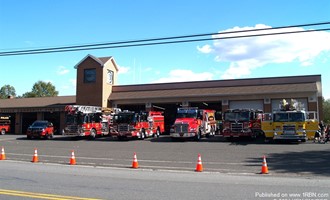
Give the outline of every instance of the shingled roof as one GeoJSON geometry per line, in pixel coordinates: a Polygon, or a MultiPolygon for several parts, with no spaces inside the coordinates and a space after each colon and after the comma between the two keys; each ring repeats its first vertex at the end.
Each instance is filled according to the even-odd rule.
{"type": "Polygon", "coordinates": [[[25,98],[18,98],[4,99],[0,99],[0,112],[2,109],[11,108],[28,108],[49,107],[59,107],[70,104],[76,104],[76,96],[57,96],[55,97],[45,97],[25,98]]]}
{"type": "Polygon", "coordinates": [[[207,97],[216,96],[221,97],[225,96],[248,95],[265,95],[277,93],[280,94],[284,94],[310,92],[315,92],[319,90],[317,83],[321,81],[321,75],[312,75],[310,76],[301,76],[283,77],[267,78],[245,79],[228,80],[206,81],[187,82],[179,83],[149,84],[118,86],[114,86],[112,94],[110,94],[109,99],[118,101],[123,100],[151,99],[168,98],[199,97],[207,97]]]}
{"type": "Polygon", "coordinates": [[[86,56],[73,67],[76,69],[77,69],[80,64],[84,61],[89,58],[91,58],[97,62],[102,66],[110,60],[111,60],[111,61],[118,72],[118,67],[113,57],[112,56],[104,57],[97,57],[90,54],[89,54],[86,56]]]}

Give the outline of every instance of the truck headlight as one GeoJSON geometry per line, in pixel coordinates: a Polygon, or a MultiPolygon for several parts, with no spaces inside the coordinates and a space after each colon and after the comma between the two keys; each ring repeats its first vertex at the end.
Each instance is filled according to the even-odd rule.
{"type": "Polygon", "coordinates": [[[188,132],[196,132],[196,128],[191,128],[189,129],[190,131],[188,132]]]}

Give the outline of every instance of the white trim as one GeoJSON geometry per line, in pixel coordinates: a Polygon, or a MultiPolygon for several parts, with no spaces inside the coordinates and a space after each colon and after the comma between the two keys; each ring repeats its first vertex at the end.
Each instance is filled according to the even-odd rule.
{"type": "Polygon", "coordinates": [[[83,58],[80,62],[77,62],[79,63],[75,65],[74,68],[77,69],[79,65],[89,57],[96,61],[97,62],[102,66],[103,66],[103,63],[96,57],[90,54],[89,54],[83,58]]]}

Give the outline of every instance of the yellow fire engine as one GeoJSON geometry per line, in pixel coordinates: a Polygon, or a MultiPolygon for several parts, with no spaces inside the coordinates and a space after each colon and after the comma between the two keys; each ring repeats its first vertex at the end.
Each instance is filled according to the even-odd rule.
{"type": "Polygon", "coordinates": [[[280,109],[270,114],[264,114],[262,125],[262,129],[265,133],[266,141],[272,141],[270,140],[278,141],[282,140],[291,141],[299,141],[304,142],[308,139],[312,139],[315,133],[318,129],[318,122],[316,118],[316,112],[308,112],[302,109],[302,104],[293,99],[292,98],[289,104],[284,98],[280,104],[280,109]]]}

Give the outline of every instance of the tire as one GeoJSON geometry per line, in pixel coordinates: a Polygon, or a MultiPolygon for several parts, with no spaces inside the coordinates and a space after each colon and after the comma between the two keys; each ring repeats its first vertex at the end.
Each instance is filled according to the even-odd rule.
{"type": "Polygon", "coordinates": [[[160,136],[160,132],[159,128],[157,128],[155,135],[154,133],[154,137],[155,137],[159,138],[160,136]]]}
{"type": "Polygon", "coordinates": [[[195,137],[196,142],[197,141],[200,141],[201,137],[201,132],[199,131],[195,137]]]}
{"type": "Polygon", "coordinates": [[[95,139],[96,137],[96,130],[95,129],[91,129],[90,133],[90,137],[91,139],[95,139]]]}
{"type": "Polygon", "coordinates": [[[144,140],[146,136],[145,134],[145,130],[143,128],[140,133],[140,138],[138,139],[144,140]]]}
{"type": "Polygon", "coordinates": [[[214,137],[216,133],[216,131],[215,127],[212,126],[211,129],[210,134],[207,136],[211,137],[214,137]]]}
{"type": "Polygon", "coordinates": [[[53,139],[53,133],[48,134],[48,132],[45,137],[46,141],[47,140],[53,139]]]}
{"type": "Polygon", "coordinates": [[[6,133],[5,129],[2,129],[1,131],[1,135],[5,135],[5,131],[6,133]]]}

